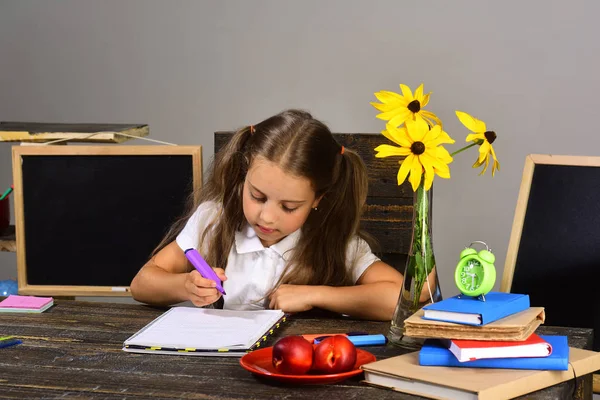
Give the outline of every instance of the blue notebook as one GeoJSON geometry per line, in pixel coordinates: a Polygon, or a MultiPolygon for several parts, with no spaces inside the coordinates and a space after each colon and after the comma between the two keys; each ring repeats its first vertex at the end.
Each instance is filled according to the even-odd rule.
{"type": "Polygon", "coordinates": [[[419,353],[419,364],[423,366],[441,366],[456,367],[479,368],[520,369],[535,370],[568,370],[569,356],[569,350],[567,336],[550,336],[538,335],[552,346],[551,356],[543,357],[506,358],[486,359],[480,359],[472,361],[460,362],[451,351],[446,348],[440,340],[434,339],[427,339],[419,353]]]}
{"type": "Polygon", "coordinates": [[[485,325],[489,323],[519,312],[526,310],[530,307],[530,300],[528,295],[524,294],[520,294],[499,292],[489,292],[485,297],[485,301],[463,295],[462,297],[455,296],[423,307],[424,313],[423,319],[435,320],[470,325],[485,325]]]}

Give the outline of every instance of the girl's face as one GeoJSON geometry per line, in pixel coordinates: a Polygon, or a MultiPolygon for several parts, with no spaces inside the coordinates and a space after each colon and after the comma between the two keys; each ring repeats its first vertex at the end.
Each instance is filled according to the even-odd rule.
{"type": "Polygon", "coordinates": [[[315,197],[315,193],[308,179],[287,174],[277,165],[262,158],[258,158],[253,161],[246,176],[243,193],[243,209],[246,219],[256,232],[262,243],[266,247],[273,245],[298,229],[303,225],[312,209],[318,205],[318,201],[315,197]]]}

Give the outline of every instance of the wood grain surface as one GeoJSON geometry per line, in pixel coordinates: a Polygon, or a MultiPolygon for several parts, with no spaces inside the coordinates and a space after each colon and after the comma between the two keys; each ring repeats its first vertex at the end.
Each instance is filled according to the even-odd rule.
{"type": "MultiPolygon", "coordinates": [[[[13,335],[23,339],[23,344],[0,350],[0,398],[15,399],[55,398],[68,399],[282,399],[416,399],[417,397],[365,385],[356,377],[332,385],[296,386],[284,385],[262,380],[242,368],[237,358],[201,357],[134,354],[122,351],[123,341],[166,310],[137,304],[104,303],[58,300],[55,306],[41,314],[0,314],[0,335],[13,335]]],[[[347,319],[325,312],[314,311],[293,316],[272,340],[291,334],[361,331],[386,334],[390,323],[347,319]]],[[[592,378],[591,374],[522,397],[532,399],[591,398],[592,378]]],[[[587,329],[549,327],[541,326],[538,333],[568,335],[570,346],[586,348],[591,345],[592,331],[587,329]]],[[[388,345],[364,348],[380,359],[402,354],[405,350],[388,345]]]]}

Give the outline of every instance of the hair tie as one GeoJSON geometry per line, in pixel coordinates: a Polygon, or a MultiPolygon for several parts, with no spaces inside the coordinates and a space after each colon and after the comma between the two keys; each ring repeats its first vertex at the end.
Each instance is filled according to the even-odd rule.
{"type": "Polygon", "coordinates": [[[345,148],[342,144],[340,154],[343,155],[345,151],[345,148]]]}
{"type": "Polygon", "coordinates": [[[249,128],[251,134],[254,134],[255,133],[255,129],[254,125],[250,125],[249,128]]]}

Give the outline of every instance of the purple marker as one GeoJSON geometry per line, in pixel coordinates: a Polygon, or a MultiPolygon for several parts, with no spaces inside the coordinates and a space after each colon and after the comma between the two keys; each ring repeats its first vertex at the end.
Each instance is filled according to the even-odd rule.
{"type": "Polygon", "coordinates": [[[224,290],[221,285],[219,278],[211,267],[207,263],[202,257],[196,249],[191,248],[184,251],[186,257],[201,275],[203,277],[215,281],[217,290],[224,295],[226,294],[224,290]]]}

